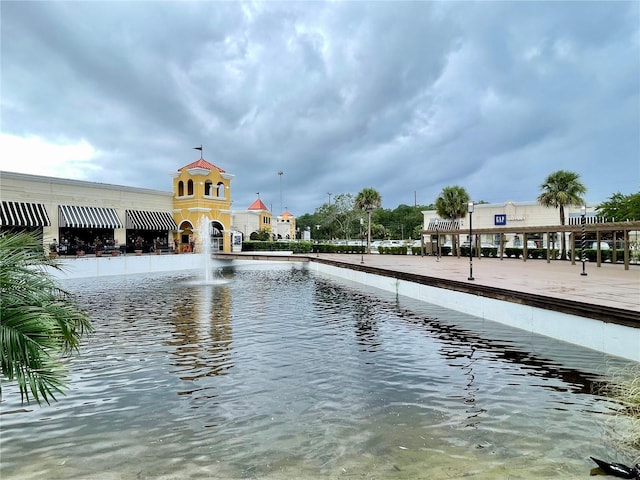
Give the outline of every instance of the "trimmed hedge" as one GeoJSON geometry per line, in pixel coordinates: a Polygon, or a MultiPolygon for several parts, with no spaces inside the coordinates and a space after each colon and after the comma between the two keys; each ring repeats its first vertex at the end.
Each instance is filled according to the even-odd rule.
{"type": "Polygon", "coordinates": [[[401,246],[397,246],[387,247],[379,246],[378,248],[378,252],[379,254],[402,255],[406,255],[407,253],[407,248],[406,244],[401,246]]]}
{"type": "Polygon", "coordinates": [[[263,241],[253,241],[244,241],[242,245],[242,251],[248,252],[257,251],[292,251],[294,254],[299,253],[310,253],[312,250],[312,246],[311,242],[302,241],[300,242],[285,242],[263,241]]]}
{"type": "Polygon", "coordinates": [[[366,253],[366,246],[362,245],[354,245],[332,244],[314,244],[312,248],[312,253],[336,253],[355,254],[359,254],[366,253]]]}
{"type": "MultiPolygon", "coordinates": [[[[597,249],[585,249],[585,255],[586,259],[590,262],[597,262],[597,249]]],[[[613,250],[601,250],[601,262],[611,261],[613,256],[613,250]]],[[[616,250],[616,262],[624,262],[624,250],[616,250]]],[[[580,249],[576,249],[576,254],[579,259],[581,259],[581,253],[580,249]]]]}
{"type": "MultiPolygon", "coordinates": [[[[482,247],[480,250],[482,256],[487,257],[498,257],[498,247],[482,247]]],[[[461,246],[460,249],[461,256],[468,257],[469,253],[470,247],[465,246],[461,246]]],[[[476,256],[476,249],[474,246],[473,251],[473,255],[476,256]]]]}

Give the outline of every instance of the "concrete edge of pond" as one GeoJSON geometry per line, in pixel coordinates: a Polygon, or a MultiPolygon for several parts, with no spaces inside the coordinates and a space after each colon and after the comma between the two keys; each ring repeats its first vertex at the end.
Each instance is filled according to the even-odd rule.
{"type": "MultiPolygon", "coordinates": [[[[494,263],[500,260],[485,260],[479,273],[483,276],[482,281],[469,281],[467,277],[469,267],[465,260],[453,258],[435,265],[435,259],[430,260],[418,257],[370,256],[336,254],[313,256],[292,256],[288,260],[308,262],[310,269],[412,298],[514,327],[529,332],[547,336],[615,356],[640,362],[640,308],[632,309],[614,305],[609,297],[599,297],[593,289],[601,288],[607,291],[621,290],[614,301],[623,305],[638,305],[636,293],[640,292],[640,267],[628,272],[621,268],[591,273],[588,286],[577,270],[568,262],[549,267],[543,262],[494,263]],[[579,294],[564,284],[575,282],[585,291],[579,294]],[[436,271],[431,275],[414,272],[426,266],[436,271]],[[516,274],[523,278],[520,283],[510,280],[509,276],[516,274]],[[505,288],[504,284],[520,288],[505,288]]],[[[250,254],[223,254],[215,257],[245,263],[270,259],[266,256],[256,257],[250,254]]],[[[271,259],[282,261],[282,256],[271,259]]]]}
{"type": "Polygon", "coordinates": [[[354,268],[338,262],[320,261],[310,263],[313,270],[444,307],[453,310],[514,327],[524,331],[547,336],[618,357],[640,362],[640,330],[636,312],[621,311],[611,312],[609,318],[601,319],[605,309],[591,307],[591,311],[576,302],[545,298],[533,294],[495,289],[489,291],[482,287],[460,285],[455,282],[443,282],[441,278],[434,282],[427,278],[382,270],[374,268],[354,268]],[[636,314],[630,319],[629,314],[636,314]]]}

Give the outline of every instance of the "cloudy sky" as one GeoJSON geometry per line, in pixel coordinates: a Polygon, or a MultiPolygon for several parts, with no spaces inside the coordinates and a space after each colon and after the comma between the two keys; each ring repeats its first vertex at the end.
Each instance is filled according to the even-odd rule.
{"type": "Polygon", "coordinates": [[[0,170],[14,171],[171,191],[171,173],[200,157],[194,147],[203,145],[204,158],[235,176],[232,185],[233,209],[245,209],[257,196],[276,214],[286,207],[296,215],[312,212],[335,195],[373,187],[381,193],[384,208],[433,202],[444,186],[462,185],[476,202],[534,201],[547,174],[560,169],[576,171],[587,188],[586,201],[597,204],[617,191],[627,194],[640,191],[640,2],[363,2],[35,2],[1,1],[1,99],[0,170]]]}

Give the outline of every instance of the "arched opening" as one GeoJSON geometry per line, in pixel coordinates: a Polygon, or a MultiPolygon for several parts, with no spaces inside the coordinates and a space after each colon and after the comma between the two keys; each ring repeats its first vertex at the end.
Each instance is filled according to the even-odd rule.
{"type": "Polygon", "coordinates": [[[223,251],[224,243],[224,226],[220,222],[216,221],[212,221],[210,224],[211,246],[211,251],[214,252],[223,251]]]}
{"type": "Polygon", "coordinates": [[[221,182],[220,181],[217,185],[217,191],[216,193],[217,197],[224,198],[225,196],[225,185],[221,182]]]}
{"type": "Polygon", "coordinates": [[[206,180],[204,186],[204,195],[207,196],[211,196],[212,194],[212,184],[211,180],[206,180]]]}
{"type": "Polygon", "coordinates": [[[194,191],[193,180],[189,179],[187,185],[187,195],[193,195],[194,193],[194,191]]]}
{"type": "Polygon", "coordinates": [[[179,181],[178,184],[178,196],[184,196],[184,185],[183,181],[179,181]]]}
{"type": "Polygon", "coordinates": [[[178,236],[174,240],[174,246],[178,252],[192,252],[194,244],[193,225],[189,221],[185,220],[180,223],[178,231],[178,236]]]}

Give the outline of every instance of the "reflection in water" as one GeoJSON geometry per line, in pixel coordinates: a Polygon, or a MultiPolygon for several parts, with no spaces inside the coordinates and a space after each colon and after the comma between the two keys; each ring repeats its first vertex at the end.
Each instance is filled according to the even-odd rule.
{"type": "Polygon", "coordinates": [[[613,446],[599,425],[610,412],[607,400],[592,393],[592,384],[602,379],[602,363],[627,364],[614,358],[401,297],[314,275],[297,266],[269,266],[261,269],[225,271],[226,283],[196,286],[185,276],[119,277],[93,281],[70,281],[67,286],[88,309],[97,332],[82,345],[80,356],[70,359],[71,387],[68,395],[52,406],[21,408],[16,388],[3,384],[1,462],[2,478],[62,479],[205,478],[473,478],[581,478],[590,467],[588,455],[611,459],[613,446]]]}
{"type": "MultiPolygon", "coordinates": [[[[192,296],[181,297],[174,307],[170,320],[174,327],[173,339],[167,342],[168,346],[174,347],[173,354],[177,357],[175,365],[181,380],[195,381],[206,376],[227,374],[228,369],[232,368],[231,355],[231,349],[232,337],[230,288],[228,284],[191,286],[191,288],[198,288],[201,296],[197,299],[192,296]]],[[[181,395],[188,395],[201,388],[195,388],[187,391],[177,392],[181,395]]]]}

